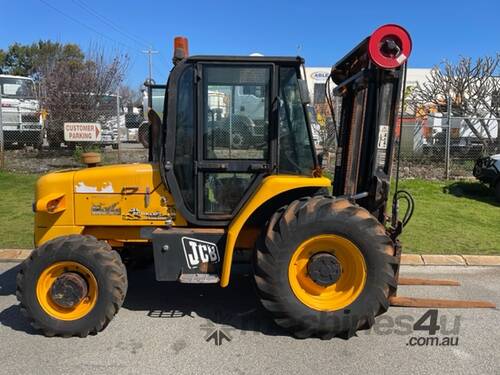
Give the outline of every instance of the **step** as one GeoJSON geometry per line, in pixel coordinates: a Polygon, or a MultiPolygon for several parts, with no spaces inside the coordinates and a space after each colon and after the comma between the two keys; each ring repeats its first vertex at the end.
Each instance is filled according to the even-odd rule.
{"type": "Polygon", "coordinates": [[[190,274],[183,273],[179,278],[179,282],[183,283],[198,284],[205,284],[218,283],[220,280],[219,276],[215,274],[201,273],[188,273],[190,274]]]}

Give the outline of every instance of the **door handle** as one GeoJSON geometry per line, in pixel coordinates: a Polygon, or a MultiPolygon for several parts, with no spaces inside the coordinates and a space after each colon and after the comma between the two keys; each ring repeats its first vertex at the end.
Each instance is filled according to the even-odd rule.
{"type": "Polygon", "coordinates": [[[198,162],[197,170],[207,170],[220,171],[224,171],[228,170],[228,163],[212,162],[198,162]]]}
{"type": "Polygon", "coordinates": [[[248,169],[248,170],[254,172],[264,171],[268,171],[270,169],[270,165],[265,163],[253,163],[252,165],[251,163],[248,169]]]}

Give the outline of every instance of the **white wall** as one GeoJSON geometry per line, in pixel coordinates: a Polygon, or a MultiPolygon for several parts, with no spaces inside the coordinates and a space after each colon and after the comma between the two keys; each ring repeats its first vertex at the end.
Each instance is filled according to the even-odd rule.
{"type": "MultiPolygon", "coordinates": [[[[314,103],[314,83],[325,83],[332,67],[305,67],[308,87],[311,97],[311,99],[314,103]]],[[[407,75],[407,86],[416,86],[417,82],[421,84],[426,81],[426,76],[430,74],[431,68],[408,68],[407,75]]]]}

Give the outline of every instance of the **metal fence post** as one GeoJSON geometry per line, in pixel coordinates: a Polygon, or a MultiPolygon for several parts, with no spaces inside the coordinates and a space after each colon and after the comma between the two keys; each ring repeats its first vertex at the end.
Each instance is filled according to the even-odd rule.
{"type": "Polygon", "coordinates": [[[117,133],[117,154],[118,162],[121,163],[121,158],[120,147],[121,149],[120,140],[120,100],[119,93],[117,90],[116,97],[116,113],[117,133]]]}
{"type": "Polygon", "coordinates": [[[451,126],[452,114],[451,112],[452,108],[451,97],[451,93],[448,94],[447,109],[447,129],[446,133],[445,154],[445,179],[448,180],[450,176],[450,158],[451,136],[451,126]]]}
{"type": "Polygon", "coordinates": [[[4,141],[3,126],[2,113],[3,109],[2,104],[2,94],[0,91],[0,169],[4,169],[5,165],[4,154],[4,141]]]}

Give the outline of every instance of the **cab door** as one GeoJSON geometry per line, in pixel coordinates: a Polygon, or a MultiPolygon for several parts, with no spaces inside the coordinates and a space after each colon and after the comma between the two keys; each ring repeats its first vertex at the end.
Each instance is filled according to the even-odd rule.
{"type": "Polygon", "coordinates": [[[195,171],[197,184],[197,219],[230,220],[243,205],[265,175],[270,173],[275,152],[273,139],[272,120],[273,74],[274,66],[268,63],[205,63],[197,64],[197,72],[199,79],[197,83],[198,113],[197,159],[195,171]]]}

